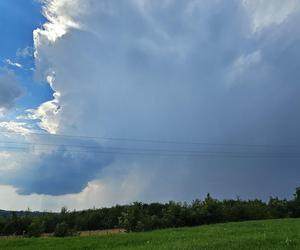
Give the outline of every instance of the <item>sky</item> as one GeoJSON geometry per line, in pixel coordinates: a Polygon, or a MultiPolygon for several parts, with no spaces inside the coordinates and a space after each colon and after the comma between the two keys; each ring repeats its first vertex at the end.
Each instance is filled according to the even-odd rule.
{"type": "Polygon", "coordinates": [[[58,211],[62,206],[74,209],[109,206],[137,201],[147,202],[186,201],[205,197],[207,193],[219,199],[240,197],[244,199],[259,198],[265,200],[272,196],[290,198],[300,182],[299,156],[300,144],[300,83],[300,26],[300,2],[296,0],[125,0],[42,0],[38,1],[0,0],[0,208],[14,210],[26,209],[58,211]]]}

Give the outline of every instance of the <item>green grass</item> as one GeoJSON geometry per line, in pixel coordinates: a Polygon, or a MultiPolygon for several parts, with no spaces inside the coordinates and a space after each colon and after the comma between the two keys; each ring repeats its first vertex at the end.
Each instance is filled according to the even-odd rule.
{"type": "Polygon", "coordinates": [[[203,226],[191,228],[169,229],[143,233],[136,233],[101,236],[94,236],[61,238],[13,239],[0,239],[0,249],[17,250],[27,250],[32,249],[37,250],[41,249],[50,250],[65,250],[63,249],[74,250],[111,249],[134,249],[138,250],[151,249],[213,249],[234,249],[238,250],[249,249],[270,249],[274,250],[279,249],[300,249],[300,219],[286,219],[282,220],[270,220],[220,224],[203,226]]]}

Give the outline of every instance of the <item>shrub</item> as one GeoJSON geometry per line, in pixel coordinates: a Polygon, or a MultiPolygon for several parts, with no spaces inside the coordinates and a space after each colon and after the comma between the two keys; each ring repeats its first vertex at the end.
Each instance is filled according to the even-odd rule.
{"type": "Polygon", "coordinates": [[[44,234],[45,228],[44,223],[40,221],[36,220],[37,221],[32,221],[32,223],[28,226],[27,235],[27,236],[32,237],[40,237],[43,232],[44,234]]]}
{"type": "Polygon", "coordinates": [[[54,235],[56,237],[62,237],[71,236],[75,236],[79,235],[79,234],[76,229],[77,228],[73,228],[71,230],[69,226],[66,222],[61,222],[63,223],[58,223],[55,228],[53,236],[54,235]]]}
{"type": "Polygon", "coordinates": [[[54,232],[54,236],[57,237],[64,237],[69,236],[70,232],[69,225],[64,222],[60,223],[58,223],[55,228],[54,232]]]}

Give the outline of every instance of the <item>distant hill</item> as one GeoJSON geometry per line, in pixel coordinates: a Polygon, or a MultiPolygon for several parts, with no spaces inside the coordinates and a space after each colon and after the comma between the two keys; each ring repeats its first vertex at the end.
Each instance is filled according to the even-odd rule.
{"type": "Polygon", "coordinates": [[[37,216],[43,213],[44,212],[32,211],[15,211],[1,210],[0,208],[0,217],[8,217],[12,216],[13,212],[14,213],[18,216],[30,215],[31,216],[37,216]]]}
{"type": "Polygon", "coordinates": [[[12,213],[10,211],[0,210],[0,216],[3,217],[7,217],[12,213]]]}

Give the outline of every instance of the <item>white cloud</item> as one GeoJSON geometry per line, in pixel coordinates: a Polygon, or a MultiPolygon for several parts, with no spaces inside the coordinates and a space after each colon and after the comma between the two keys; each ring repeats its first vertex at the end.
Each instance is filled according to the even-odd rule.
{"type": "Polygon", "coordinates": [[[16,55],[17,57],[21,58],[25,58],[33,56],[34,52],[34,48],[27,46],[27,47],[20,49],[17,50],[16,55]]]}
{"type": "MultiPolygon", "coordinates": [[[[19,118],[27,120],[29,119],[33,120],[37,120],[38,122],[39,127],[44,130],[51,134],[56,134],[59,128],[60,108],[60,93],[58,92],[54,92],[52,100],[42,103],[38,108],[34,109],[30,109],[26,110],[27,115],[19,116],[19,118]]],[[[55,74],[56,73],[52,72],[47,74],[46,79],[47,82],[50,86],[52,89],[55,79],[55,74]]]]}
{"type": "Polygon", "coordinates": [[[252,21],[252,28],[253,32],[259,32],[268,27],[272,25],[278,25],[282,23],[290,16],[295,13],[300,11],[300,1],[296,0],[284,0],[286,1],[278,0],[243,0],[244,5],[248,11],[251,17],[252,21]]]}
{"type": "Polygon", "coordinates": [[[74,28],[80,28],[79,24],[74,21],[73,16],[79,15],[83,10],[83,6],[79,6],[77,0],[71,2],[67,0],[44,0],[45,5],[43,9],[43,13],[46,18],[49,21],[44,24],[42,29],[36,29],[34,32],[34,41],[36,46],[39,42],[40,37],[45,36],[51,42],[55,42],[59,38],[66,34],[69,29],[74,28]]]}
{"type": "Polygon", "coordinates": [[[261,51],[259,50],[254,52],[247,55],[242,55],[237,58],[230,67],[228,74],[228,79],[229,83],[235,83],[239,82],[238,78],[243,76],[243,74],[248,72],[256,66],[261,67],[260,63],[262,59],[261,51]]]}
{"type": "Polygon", "coordinates": [[[32,131],[27,127],[27,123],[23,122],[18,122],[11,121],[7,122],[0,122],[0,128],[9,132],[14,132],[23,135],[27,135],[32,131]]]}
{"type": "Polygon", "coordinates": [[[59,128],[59,114],[60,110],[59,101],[60,94],[57,92],[55,93],[54,94],[54,99],[50,101],[48,101],[42,104],[36,109],[31,109],[27,110],[27,117],[30,119],[39,121],[38,124],[40,128],[45,130],[49,133],[52,134],[56,134],[59,128]]]}
{"type": "Polygon", "coordinates": [[[23,66],[19,63],[13,62],[9,59],[5,59],[4,62],[9,65],[12,66],[19,68],[21,68],[22,70],[23,66]]]}
{"type": "Polygon", "coordinates": [[[238,58],[234,63],[234,68],[235,68],[240,72],[242,73],[243,72],[253,65],[259,63],[261,60],[261,51],[256,51],[252,53],[245,56],[243,55],[238,58]]]}

